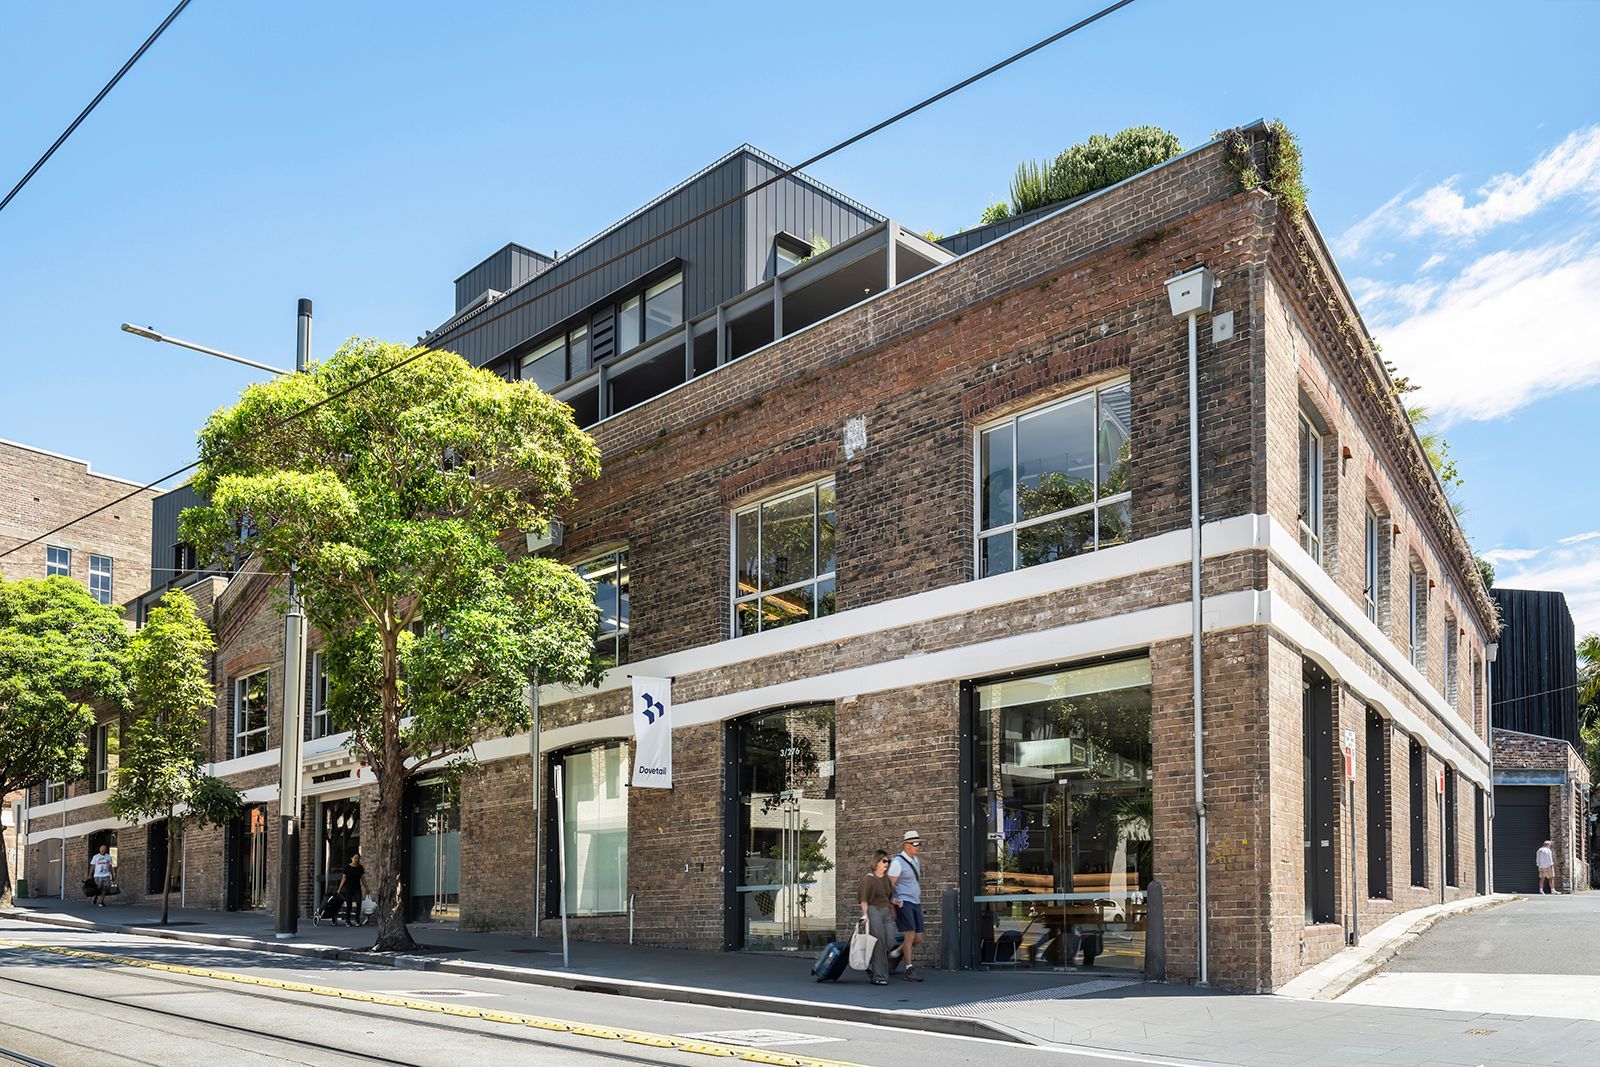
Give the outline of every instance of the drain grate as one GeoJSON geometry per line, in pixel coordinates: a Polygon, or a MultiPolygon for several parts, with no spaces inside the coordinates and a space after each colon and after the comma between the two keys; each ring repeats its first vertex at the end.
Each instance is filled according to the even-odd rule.
{"type": "Polygon", "coordinates": [[[1007,995],[977,1001],[920,1009],[923,1014],[954,1016],[967,1016],[980,1014],[1002,1007],[1012,1007],[1029,1003],[1046,1003],[1076,998],[1123,988],[1139,983],[1137,979],[1099,979],[1080,982],[1062,986],[1007,995]]]}

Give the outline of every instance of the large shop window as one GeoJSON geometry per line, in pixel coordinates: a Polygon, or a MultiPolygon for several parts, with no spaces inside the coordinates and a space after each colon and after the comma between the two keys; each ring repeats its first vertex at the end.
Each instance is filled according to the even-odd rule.
{"type": "MultiPolygon", "coordinates": [[[[627,746],[620,742],[609,742],[589,749],[559,754],[552,762],[561,767],[564,799],[565,892],[568,915],[619,914],[627,910],[628,882],[628,847],[627,746]]],[[[558,856],[552,842],[549,870],[556,871],[558,856]]],[[[553,774],[550,789],[554,800],[553,774]]]]}
{"type": "Polygon", "coordinates": [[[268,719],[269,671],[261,671],[235,681],[235,723],[234,758],[268,751],[268,719]]]}
{"type": "Polygon", "coordinates": [[[972,854],[982,857],[975,894],[977,963],[990,966],[1062,966],[1078,962],[1134,971],[1142,970],[1146,935],[1146,893],[1153,865],[1151,691],[1151,663],[1142,658],[976,685],[973,706],[975,809],[972,854]]]}
{"type": "Polygon", "coordinates": [[[1077,395],[979,432],[978,575],[983,577],[1060,559],[1127,541],[1131,538],[1130,460],[1131,456],[1131,395],[1126,382],[1077,395]]]}
{"type": "Polygon", "coordinates": [[[734,517],[733,636],[742,636],[832,614],[835,609],[835,485],[831,480],[774,498],[737,512],[734,517]]]}
{"type": "Polygon", "coordinates": [[[575,566],[575,571],[591,585],[599,613],[595,650],[596,657],[605,668],[628,663],[629,620],[630,611],[629,594],[628,553],[620,549],[575,566]]]}

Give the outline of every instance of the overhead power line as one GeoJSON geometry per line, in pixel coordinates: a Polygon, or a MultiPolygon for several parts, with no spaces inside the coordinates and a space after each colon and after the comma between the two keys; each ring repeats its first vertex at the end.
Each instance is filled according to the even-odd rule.
{"type": "MultiPolygon", "coordinates": [[[[742,200],[914,114],[1133,3],[1135,0],[1118,0],[1091,15],[926,98],[857,133],[649,238],[559,283],[545,292],[554,292],[600,270],[657,241],[742,200]]],[[[224,447],[229,450],[264,436],[334,400],[373,383],[422,357],[429,349],[424,349],[287,415],[224,447]]],[[[200,466],[198,459],[0,553],[0,559],[38,543],[55,534],[200,466]]],[[[495,319],[487,318],[463,332],[473,332],[495,319]]],[[[183,0],[168,21],[189,2],[183,0]]]]}
{"type": "Polygon", "coordinates": [[[81,112],[0,202],[0,211],[2,211],[70,136],[188,5],[191,0],[181,0],[177,5],[81,112]]]}

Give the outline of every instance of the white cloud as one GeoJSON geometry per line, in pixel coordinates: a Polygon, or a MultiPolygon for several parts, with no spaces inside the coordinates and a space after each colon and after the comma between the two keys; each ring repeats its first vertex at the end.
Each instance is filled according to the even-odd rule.
{"type": "Polygon", "coordinates": [[[1596,294],[1600,292],[1600,247],[1581,239],[1559,244],[1482,255],[1450,281],[1374,287],[1374,332],[1399,370],[1422,386],[1418,396],[1442,426],[1456,421],[1500,418],[1543,396],[1600,382],[1600,316],[1595,315],[1596,294]]]}
{"type": "Polygon", "coordinates": [[[1456,187],[1456,178],[1437,184],[1404,206],[1409,215],[1404,232],[1414,237],[1431,231],[1455,237],[1470,238],[1507,223],[1523,220],[1550,204],[1574,195],[1600,196],[1600,126],[1593,126],[1570,133],[1559,145],[1540,156],[1524,173],[1497,175],[1475,191],[1472,203],[1456,187]]]}
{"type": "Polygon", "coordinates": [[[1441,253],[1434,253],[1428,257],[1418,269],[1419,274],[1428,272],[1445,261],[1446,257],[1441,253]]]}
{"type": "Polygon", "coordinates": [[[1410,190],[1406,189],[1398,193],[1363,219],[1353,225],[1333,241],[1336,253],[1342,257],[1354,257],[1366,241],[1380,231],[1391,229],[1396,214],[1410,190]]]}
{"type": "Polygon", "coordinates": [[[1495,549],[1481,553],[1480,557],[1493,565],[1497,567],[1505,563],[1521,562],[1538,556],[1542,550],[1538,549],[1495,549]]]}
{"type": "Polygon", "coordinates": [[[1590,531],[1573,535],[1559,539],[1559,544],[1568,545],[1576,544],[1595,539],[1600,537],[1600,531],[1590,531]]]}

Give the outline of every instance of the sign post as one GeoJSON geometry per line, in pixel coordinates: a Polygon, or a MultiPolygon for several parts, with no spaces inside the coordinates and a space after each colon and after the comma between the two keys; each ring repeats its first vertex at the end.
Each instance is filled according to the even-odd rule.
{"type": "Polygon", "coordinates": [[[653,788],[670,789],[672,784],[672,682],[669,678],[635,676],[632,680],[633,696],[632,715],[636,737],[634,766],[630,786],[634,788],[653,788]]]}
{"type": "Polygon", "coordinates": [[[1350,898],[1351,930],[1347,943],[1354,945],[1359,944],[1359,907],[1360,889],[1356,854],[1357,846],[1355,788],[1356,773],[1355,768],[1356,731],[1346,728],[1342,733],[1342,750],[1348,798],[1349,848],[1350,855],[1349,868],[1351,873],[1350,898]]]}
{"type": "Polygon", "coordinates": [[[1439,851],[1440,867],[1440,899],[1443,904],[1446,898],[1446,857],[1448,846],[1445,837],[1447,830],[1445,823],[1445,771],[1441,765],[1436,774],[1436,783],[1438,802],[1438,814],[1440,833],[1440,847],[1439,851]]]}

